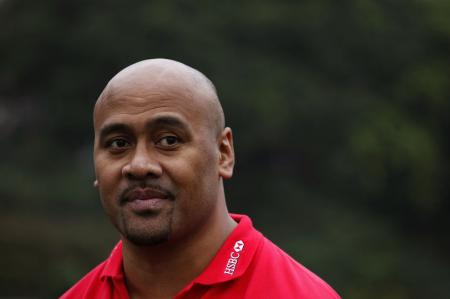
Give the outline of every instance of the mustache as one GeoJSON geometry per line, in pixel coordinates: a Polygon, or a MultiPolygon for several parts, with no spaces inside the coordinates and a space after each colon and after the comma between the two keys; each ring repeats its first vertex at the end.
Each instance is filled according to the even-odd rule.
{"type": "Polygon", "coordinates": [[[154,183],[140,183],[138,184],[131,184],[120,193],[118,200],[119,204],[123,204],[127,202],[131,201],[141,194],[147,194],[156,195],[159,197],[170,200],[176,199],[174,193],[158,184],[154,183]]]}

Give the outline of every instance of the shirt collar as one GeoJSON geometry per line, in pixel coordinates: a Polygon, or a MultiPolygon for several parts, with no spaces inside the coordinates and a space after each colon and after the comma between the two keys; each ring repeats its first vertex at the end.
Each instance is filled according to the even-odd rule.
{"type": "Polygon", "coordinates": [[[122,262],[123,264],[122,247],[122,241],[119,241],[117,245],[115,246],[106,262],[100,277],[100,278],[103,282],[106,276],[107,277],[114,279],[123,279],[123,269],[122,262]]]}
{"type": "MultiPolygon", "coordinates": [[[[206,268],[193,282],[198,284],[209,285],[229,281],[237,278],[243,275],[251,262],[256,251],[262,239],[262,234],[253,228],[252,222],[248,216],[235,214],[229,214],[238,224],[231,233],[226,240],[213,259],[206,268]]],[[[123,260],[122,251],[122,242],[120,241],[112,251],[106,262],[100,277],[102,281],[107,277],[114,279],[123,279],[124,276],[122,264],[123,260]]]]}
{"type": "Polygon", "coordinates": [[[235,214],[229,214],[238,224],[231,233],[208,266],[193,282],[201,284],[208,285],[229,281],[238,278],[244,274],[252,260],[263,238],[261,233],[254,229],[251,221],[248,216],[235,214]]]}

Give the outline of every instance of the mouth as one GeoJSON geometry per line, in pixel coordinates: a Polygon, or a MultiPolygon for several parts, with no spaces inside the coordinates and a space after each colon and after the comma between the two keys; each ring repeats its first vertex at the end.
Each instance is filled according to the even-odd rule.
{"type": "Polygon", "coordinates": [[[154,214],[163,209],[165,205],[172,201],[173,197],[170,192],[165,191],[158,188],[144,187],[138,187],[132,189],[124,194],[122,198],[122,205],[127,206],[134,212],[137,214],[154,214]]]}

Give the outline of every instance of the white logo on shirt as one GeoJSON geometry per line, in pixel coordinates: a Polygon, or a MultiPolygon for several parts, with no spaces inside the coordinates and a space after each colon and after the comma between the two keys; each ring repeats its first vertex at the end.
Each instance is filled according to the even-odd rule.
{"type": "Polygon", "coordinates": [[[233,250],[230,254],[230,257],[225,268],[224,273],[229,275],[233,275],[235,270],[240,256],[239,252],[241,252],[243,250],[244,246],[244,242],[241,240],[240,240],[236,242],[234,246],[234,252],[233,250]]]}
{"type": "Polygon", "coordinates": [[[237,252],[243,251],[242,250],[244,246],[244,242],[241,240],[240,240],[236,242],[234,246],[234,250],[237,252]]]}

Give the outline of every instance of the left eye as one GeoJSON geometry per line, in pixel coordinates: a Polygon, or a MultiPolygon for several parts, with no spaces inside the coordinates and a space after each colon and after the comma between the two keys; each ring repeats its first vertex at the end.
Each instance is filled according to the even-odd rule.
{"type": "Polygon", "coordinates": [[[180,141],[178,137],[174,136],[165,136],[158,141],[158,145],[159,145],[163,147],[173,147],[179,144],[180,141]]]}

